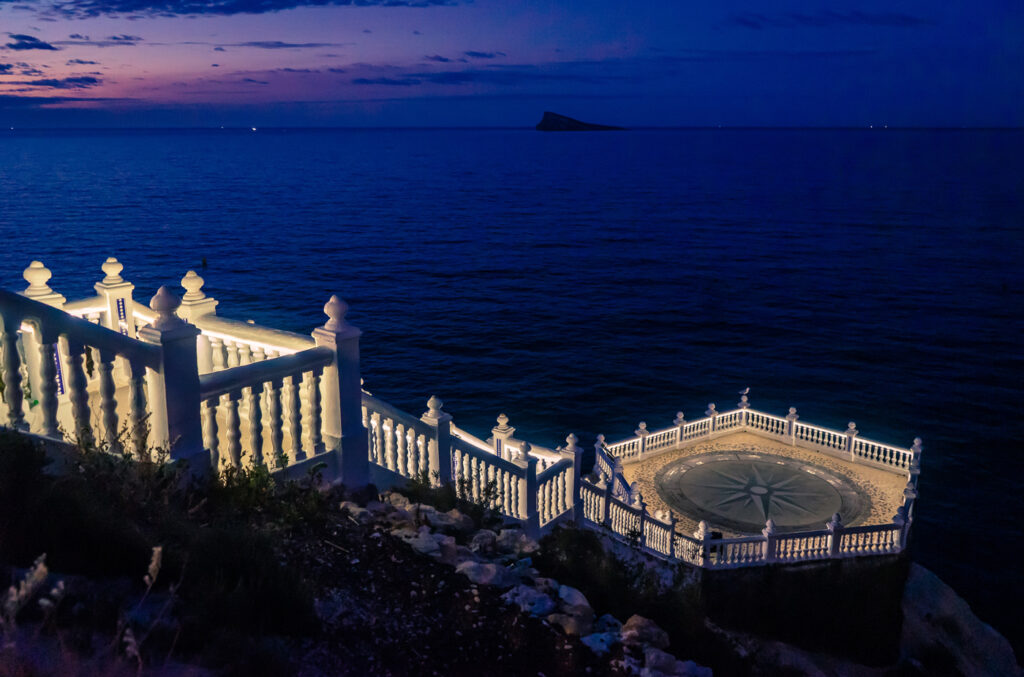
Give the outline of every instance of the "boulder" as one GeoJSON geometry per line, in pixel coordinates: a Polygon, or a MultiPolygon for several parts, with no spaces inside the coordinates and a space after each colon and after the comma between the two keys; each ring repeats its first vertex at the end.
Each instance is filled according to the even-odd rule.
{"type": "Polygon", "coordinates": [[[471,518],[457,510],[454,509],[446,513],[436,512],[425,512],[423,515],[425,520],[435,529],[452,533],[468,533],[473,530],[474,525],[471,518]]]}
{"type": "Polygon", "coordinates": [[[485,554],[489,554],[494,550],[497,538],[497,534],[492,531],[486,529],[482,529],[473,535],[469,545],[470,549],[474,552],[485,554]]]}
{"type": "Polygon", "coordinates": [[[409,499],[403,495],[396,492],[392,492],[385,495],[383,500],[395,507],[404,509],[409,507],[411,503],[409,499]]]}
{"type": "Polygon", "coordinates": [[[566,635],[577,636],[588,635],[592,628],[592,623],[583,617],[561,613],[550,614],[546,617],[547,621],[553,625],[560,627],[566,635]]]}
{"type": "Polygon", "coordinates": [[[662,650],[652,646],[647,646],[644,651],[644,666],[651,669],[670,675],[675,674],[677,660],[674,656],[662,650]]]}
{"type": "Polygon", "coordinates": [[[362,513],[366,512],[366,509],[351,501],[344,501],[340,504],[339,508],[342,512],[346,512],[354,517],[358,518],[362,513]]]}
{"type": "Polygon", "coordinates": [[[496,542],[496,546],[499,551],[520,556],[532,555],[539,551],[539,545],[536,540],[528,537],[522,530],[516,529],[503,529],[497,537],[496,542]]]}
{"type": "Polygon", "coordinates": [[[623,624],[609,614],[605,614],[596,619],[594,627],[595,632],[601,633],[606,632],[620,633],[623,624]]]}
{"type": "Polygon", "coordinates": [[[548,596],[526,585],[517,585],[503,595],[503,600],[516,605],[523,611],[535,616],[547,616],[556,610],[555,602],[548,596]]]}
{"type": "Polygon", "coordinates": [[[491,563],[471,561],[463,561],[456,566],[456,572],[466,576],[472,582],[481,585],[492,585],[503,587],[509,584],[511,578],[507,569],[498,565],[491,563]]]}
{"type": "Polygon", "coordinates": [[[558,590],[558,595],[562,605],[565,607],[583,607],[590,608],[590,605],[586,597],[577,589],[565,585],[561,585],[558,590]]]}
{"type": "Polygon", "coordinates": [[[902,600],[903,620],[901,639],[901,653],[904,659],[926,674],[936,673],[972,675],[1021,675],[1012,647],[1008,641],[994,629],[977,618],[967,603],[956,592],[930,571],[916,564],[911,564],[902,600]]]}
{"type": "Polygon", "coordinates": [[[629,645],[648,645],[663,649],[667,648],[670,643],[668,634],[653,621],[647,618],[637,615],[632,615],[621,628],[622,643],[629,645]]]}
{"type": "Polygon", "coordinates": [[[580,641],[598,655],[603,655],[610,652],[612,646],[620,641],[618,633],[612,632],[598,632],[582,637],[580,641]]]}
{"type": "Polygon", "coordinates": [[[557,595],[559,588],[558,582],[552,578],[538,577],[534,579],[534,587],[545,594],[552,595],[552,596],[557,595]]]}
{"type": "Polygon", "coordinates": [[[453,536],[435,534],[434,537],[439,549],[439,556],[442,562],[451,565],[457,564],[458,560],[458,547],[453,536]]]}

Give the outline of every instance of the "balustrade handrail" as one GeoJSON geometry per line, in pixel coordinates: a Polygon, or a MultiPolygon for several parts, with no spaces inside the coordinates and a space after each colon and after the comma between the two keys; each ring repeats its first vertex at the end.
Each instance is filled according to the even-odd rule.
{"type": "Polygon", "coordinates": [[[68,335],[74,341],[104,351],[108,351],[138,362],[147,367],[158,369],[160,365],[161,350],[159,346],[133,339],[84,319],[70,315],[62,310],[4,289],[0,289],[0,308],[4,308],[3,317],[13,319],[16,326],[7,329],[16,332],[21,322],[35,320],[47,325],[47,330],[60,335],[68,335]]]}
{"type": "Polygon", "coordinates": [[[538,484],[541,484],[556,476],[567,469],[572,467],[573,463],[573,459],[562,459],[549,467],[542,472],[538,474],[537,478],[538,484]]]}
{"type": "Polygon", "coordinates": [[[430,436],[434,433],[432,427],[413,415],[405,412],[377,397],[363,392],[362,397],[362,405],[370,412],[378,413],[384,417],[392,419],[395,423],[404,425],[407,429],[412,428],[422,435],[430,436]]]}
{"type": "Polygon", "coordinates": [[[95,312],[100,313],[107,312],[109,309],[106,300],[99,296],[94,296],[65,303],[61,309],[70,314],[80,316],[95,312]]]}
{"type": "Polygon", "coordinates": [[[461,439],[453,437],[451,441],[452,447],[466,454],[475,458],[479,461],[503,470],[515,475],[525,477],[526,471],[526,467],[500,457],[492,452],[485,451],[461,439]]]}
{"type": "Polygon", "coordinates": [[[333,353],[329,348],[317,347],[296,353],[249,364],[200,375],[200,399],[205,400],[274,380],[295,375],[315,368],[329,365],[333,359],[333,353]]]}
{"type": "Polygon", "coordinates": [[[450,427],[451,434],[454,438],[459,439],[481,450],[494,453],[493,448],[483,440],[468,432],[458,427],[453,422],[450,427]]]}

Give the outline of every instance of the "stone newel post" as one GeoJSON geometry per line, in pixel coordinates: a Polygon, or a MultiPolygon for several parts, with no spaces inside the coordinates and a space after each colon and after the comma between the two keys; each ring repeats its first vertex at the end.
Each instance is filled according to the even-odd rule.
{"type": "Polygon", "coordinates": [[[442,410],[443,402],[437,396],[433,396],[427,401],[428,411],[421,416],[421,420],[435,429],[435,444],[429,448],[429,468],[438,474],[437,481],[442,486],[449,484],[452,480],[451,426],[452,416],[442,410]]]}
{"type": "Polygon", "coordinates": [[[156,371],[148,370],[147,376],[153,439],[157,446],[168,446],[172,460],[189,460],[193,473],[204,474],[210,471],[210,458],[203,445],[200,412],[200,387],[196,351],[196,338],[201,331],[180,319],[175,313],[181,302],[167,287],[162,286],[151,300],[150,308],[157,313],[153,323],[139,330],[138,338],[142,341],[161,346],[161,367],[156,371]]]}
{"type": "Polygon", "coordinates": [[[829,557],[834,558],[839,557],[841,552],[841,542],[844,529],[839,513],[834,513],[830,521],[825,525],[829,533],[829,557]]]}
{"type": "Polygon", "coordinates": [[[774,562],[776,558],[777,543],[776,536],[776,526],[773,519],[769,518],[766,522],[766,527],[762,530],[762,534],[765,539],[763,546],[762,555],[765,562],[774,562]]]}
{"type": "Polygon", "coordinates": [[[748,422],[748,410],[750,406],[749,399],[747,394],[742,394],[740,400],[737,406],[741,411],[741,425],[746,426],[748,422]]]}
{"type": "Polygon", "coordinates": [[[703,520],[699,522],[697,531],[694,534],[694,538],[700,542],[700,566],[707,568],[711,563],[711,540],[712,536],[710,527],[707,522],[703,520]]]}
{"type": "Polygon", "coordinates": [[[796,423],[799,418],[799,416],[795,407],[790,407],[787,416],[785,417],[787,421],[787,430],[786,434],[791,445],[795,445],[796,433],[796,423]]]}
{"type": "Polygon", "coordinates": [[[847,438],[846,441],[846,450],[849,455],[851,462],[856,462],[856,457],[854,451],[854,438],[859,434],[854,421],[849,421],[847,430],[845,432],[847,438]]]}
{"type": "MultiPolygon", "coordinates": [[[[34,394],[47,392],[43,385],[44,375],[51,365],[42,363],[41,350],[45,348],[49,359],[50,348],[46,347],[52,342],[56,343],[56,338],[52,336],[43,337],[34,331],[21,334],[25,356],[25,366],[27,372],[30,392],[34,394]]],[[[30,285],[22,292],[24,296],[59,309],[67,302],[65,297],[51,289],[47,283],[53,273],[39,261],[32,261],[29,267],[23,271],[23,277],[30,285]]],[[[12,391],[11,396],[22,397],[21,389],[17,388],[17,394],[12,391]]],[[[15,337],[19,327],[14,327],[8,330],[15,337]]],[[[60,353],[54,361],[53,369],[58,369],[57,362],[60,353]]],[[[20,421],[15,427],[21,428],[24,422],[20,421]]],[[[55,427],[49,432],[57,432],[55,427]]]]}
{"type": "Polygon", "coordinates": [[[98,295],[103,298],[106,303],[107,317],[107,328],[128,336],[134,336],[134,324],[132,298],[133,284],[124,280],[120,274],[123,270],[123,265],[115,257],[108,257],[101,267],[105,277],[93,286],[98,295]]]}
{"type": "Polygon", "coordinates": [[[329,318],[323,327],[315,329],[312,334],[317,346],[331,349],[335,354],[334,362],[324,369],[322,380],[323,406],[323,428],[325,440],[335,446],[341,482],[350,488],[361,487],[369,483],[368,441],[367,432],[362,423],[362,395],[360,371],[359,342],[362,331],[346,322],[345,316],[349,306],[334,294],[323,308],[329,318]]]}
{"type": "Polygon", "coordinates": [[[573,455],[573,470],[570,480],[571,484],[568,488],[568,494],[571,507],[571,519],[578,523],[582,521],[584,515],[582,502],[581,483],[581,472],[583,449],[575,443],[579,440],[574,434],[570,434],[566,439],[567,444],[565,451],[573,455]]]}
{"type": "Polygon", "coordinates": [[[686,424],[684,412],[682,411],[678,411],[673,422],[677,429],[677,443],[681,443],[684,438],[684,428],[686,424]]]}
{"type": "Polygon", "coordinates": [[[714,432],[716,429],[717,418],[720,413],[717,411],[715,403],[709,403],[708,408],[705,412],[706,417],[710,418],[710,432],[714,432]]]}
{"type": "Polygon", "coordinates": [[[502,412],[496,419],[498,425],[492,428],[492,439],[496,454],[501,458],[506,460],[510,460],[510,455],[508,451],[505,447],[507,442],[512,438],[516,429],[508,424],[510,418],[502,412]]]}
{"type": "Polygon", "coordinates": [[[650,431],[647,428],[647,423],[642,421],[638,425],[638,429],[634,431],[636,436],[639,438],[639,447],[638,456],[643,456],[646,450],[646,438],[650,435],[650,431]]]}
{"type": "Polygon", "coordinates": [[[524,441],[521,445],[521,460],[526,464],[525,481],[521,485],[523,493],[520,497],[520,505],[525,507],[524,514],[525,514],[524,529],[525,533],[532,538],[538,538],[540,533],[539,514],[537,502],[537,491],[538,487],[537,474],[538,459],[528,453],[531,448],[530,444],[524,441]]]}

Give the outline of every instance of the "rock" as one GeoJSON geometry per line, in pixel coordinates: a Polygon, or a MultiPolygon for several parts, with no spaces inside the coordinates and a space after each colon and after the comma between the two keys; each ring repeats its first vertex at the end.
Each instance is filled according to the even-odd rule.
{"type": "Polygon", "coordinates": [[[622,130],[622,127],[603,125],[583,122],[566,116],[551,112],[545,111],[541,121],[536,125],[536,129],[540,131],[609,131],[622,130]]]}
{"type": "Polygon", "coordinates": [[[602,655],[610,652],[612,646],[619,642],[619,638],[618,633],[608,632],[598,632],[582,637],[580,641],[598,655],[602,655]]]}
{"type": "Polygon", "coordinates": [[[442,562],[451,565],[457,564],[458,560],[458,549],[454,537],[445,535],[434,535],[439,549],[439,555],[442,562]]]}
{"type": "Polygon", "coordinates": [[[428,555],[439,555],[440,551],[440,547],[437,540],[427,527],[421,527],[412,538],[406,540],[417,552],[428,555]]]}
{"type": "Polygon", "coordinates": [[[552,595],[557,595],[560,586],[556,580],[551,578],[537,577],[534,581],[534,587],[545,594],[552,595]]]}
{"type": "Polygon", "coordinates": [[[638,615],[632,615],[621,628],[622,643],[629,645],[648,645],[663,649],[667,648],[670,643],[667,633],[652,620],[638,615]]]}
{"type": "Polygon", "coordinates": [[[539,551],[539,545],[536,540],[529,538],[525,533],[518,529],[503,529],[497,537],[496,544],[497,549],[503,552],[512,554],[519,556],[531,555],[539,551]]]}
{"type": "Polygon", "coordinates": [[[453,508],[446,513],[445,514],[452,519],[455,524],[455,530],[461,533],[468,533],[472,531],[475,526],[472,518],[458,510],[453,508]]]}
{"type": "Polygon", "coordinates": [[[411,503],[409,499],[403,495],[395,492],[391,492],[384,497],[385,501],[395,507],[404,509],[409,507],[411,503]]]}
{"type": "Polygon", "coordinates": [[[476,561],[476,556],[468,547],[460,545],[456,545],[456,554],[455,563],[457,564],[466,561],[476,561]]]}
{"type": "Polygon", "coordinates": [[[667,674],[675,674],[676,665],[677,661],[675,657],[662,650],[652,646],[647,646],[644,651],[644,663],[645,667],[667,674]]]}
{"type": "Polygon", "coordinates": [[[475,534],[470,541],[469,547],[472,551],[487,554],[493,552],[497,538],[497,534],[490,530],[482,529],[475,534]]]}
{"type": "Polygon", "coordinates": [[[592,628],[592,623],[583,617],[560,613],[551,614],[546,617],[547,621],[553,625],[560,627],[566,635],[577,636],[588,635],[592,628]]]}
{"type": "Polygon", "coordinates": [[[440,514],[434,507],[427,504],[417,503],[410,505],[407,509],[415,519],[423,519],[429,522],[430,517],[440,514]]]}
{"type": "Polygon", "coordinates": [[[555,602],[548,596],[526,585],[517,585],[503,595],[503,599],[518,606],[523,611],[535,616],[546,616],[556,610],[555,602]]]}
{"type": "Polygon", "coordinates": [[[342,511],[347,513],[357,518],[362,514],[366,512],[366,509],[351,501],[343,501],[338,508],[342,511]]]}
{"type": "Polygon", "coordinates": [[[609,614],[604,614],[597,619],[594,626],[595,632],[601,633],[606,632],[620,633],[623,624],[609,614]]]}
{"type": "Polygon", "coordinates": [[[590,608],[590,605],[586,597],[579,590],[565,585],[559,586],[558,595],[564,607],[583,607],[590,608]]]}
{"type": "Polygon", "coordinates": [[[481,585],[492,585],[503,587],[509,583],[510,577],[508,572],[505,568],[492,563],[469,561],[465,561],[456,565],[456,572],[466,576],[472,582],[481,585]]]}
{"type": "Polygon", "coordinates": [[[935,673],[973,675],[1021,675],[1012,647],[1008,641],[994,629],[977,618],[967,603],[933,573],[917,564],[912,563],[904,590],[902,608],[904,617],[901,636],[901,653],[904,659],[926,674],[935,673]]]}

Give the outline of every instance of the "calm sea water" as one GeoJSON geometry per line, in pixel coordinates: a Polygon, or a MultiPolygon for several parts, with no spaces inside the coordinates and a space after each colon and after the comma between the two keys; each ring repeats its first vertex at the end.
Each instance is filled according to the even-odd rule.
{"type": "Polygon", "coordinates": [[[913,542],[917,558],[953,584],[985,618],[1021,643],[1020,547],[1024,515],[1022,421],[1024,365],[1024,131],[819,131],[691,130],[558,135],[522,130],[315,131],[0,132],[0,285],[22,288],[21,270],[36,257],[54,270],[53,287],[73,299],[90,293],[106,255],[118,256],[142,300],[206,260],[206,291],[221,300],[220,314],[306,333],[323,319],[321,305],[335,291],[351,303],[350,319],[364,330],[364,372],[368,390],[416,413],[432,393],[441,397],[459,425],[484,436],[503,411],[524,437],[554,446],[573,431],[589,446],[599,431],[618,439],[645,419],[652,429],[668,425],[678,408],[696,419],[711,400],[728,409],[748,385],[754,406],[779,413],[795,405],[805,420],[842,428],[854,419],[865,436],[908,446],[916,434],[927,444],[913,542]]]}

